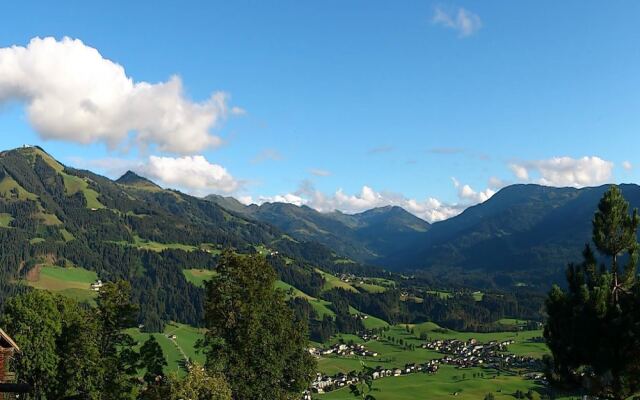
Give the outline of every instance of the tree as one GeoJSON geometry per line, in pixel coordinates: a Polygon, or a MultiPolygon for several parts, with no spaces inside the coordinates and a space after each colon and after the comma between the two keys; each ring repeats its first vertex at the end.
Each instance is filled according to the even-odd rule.
{"type": "Polygon", "coordinates": [[[16,372],[18,381],[32,385],[35,398],[57,399],[73,396],[82,396],[86,399],[98,399],[102,388],[103,366],[98,348],[99,331],[97,322],[90,311],[80,306],[77,301],[40,290],[32,290],[14,297],[7,301],[1,323],[17,341],[21,349],[12,367],[16,372]]]}
{"type": "Polygon", "coordinates": [[[231,390],[226,380],[220,374],[212,375],[208,374],[202,366],[194,363],[186,376],[182,379],[173,374],[169,379],[169,384],[171,393],[170,400],[179,400],[183,399],[198,400],[232,400],[231,390]]]}
{"type": "Polygon", "coordinates": [[[162,350],[154,335],[150,335],[147,341],[141,346],[139,355],[140,357],[141,367],[146,369],[144,379],[147,384],[154,384],[159,378],[163,376],[163,368],[168,365],[162,350]]]}
{"type": "Polygon", "coordinates": [[[628,205],[617,188],[612,186],[601,199],[593,221],[593,241],[601,255],[611,259],[610,267],[598,266],[598,258],[589,245],[585,246],[582,263],[569,265],[567,269],[567,291],[554,286],[548,295],[546,306],[548,317],[545,327],[544,336],[553,355],[553,362],[549,364],[549,377],[559,382],[567,384],[583,384],[592,394],[621,400],[640,388],[640,287],[634,278],[636,273],[638,216],[636,209],[630,215],[628,205]],[[624,273],[620,276],[618,263],[621,256],[626,262],[624,273]]]}
{"type": "Polygon", "coordinates": [[[638,246],[637,241],[637,231],[640,219],[636,208],[630,216],[629,212],[629,205],[624,198],[620,190],[615,186],[611,186],[600,201],[598,205],[598,209],[593,220],[593,241],[597,248],[602,254],[611,258],[611,270],[614,280],[613,284],[614,300],[618,301],[619,291],[633,282],[635,278],[638,246]],[[629,254],[629,260],[621,280],[619,276],[618,257],[625,251],[629,254]]]}
{"type": "Polygon", "coordinates": [[[109,368],[105,368],[104,387],[104,399],[109,400],[122,400],[135,398],[136,384],[135,379],[138,363],[138,354],[134,351],[135,342],[131,336],[123,330],[134,326],[137,312],[137,307],[131,303],[131,287],[128,282],[120,280],[113,283],[107,283],[101,288],[97,303],[101,331],[100,344],[100,353],[103,360],[109,368]]]}
{"type": "Polygon", "coordinates": [[[307,351],[307,331],[305,323],[294,319],[292,310],[286,304],[283,291],[274,289],[275,273],[261,255],[244,256],[226,252],[221,256],[217,269],[218,274],[206,284],[207,298],[205,305],[205,325],[207,329],[205,340],[206,368],[211,373],[223,373],[231,386],[235,398],[241,400],[258,399],[285,399],[298,398],[301,392],[307,388],[315,371],[315,360],[307,351]]]}
{"type": "Polygon", "coordinates": [[[56,346],[56,341],[62,330],[61,316],[54,297],[49,293],[38,290],[33,290],[9,299],[5,304],[1,324],[20,346],[21,352],[17,356],[12,367],[19,382],[31,385],[33,390],[33,396],[36,400],[45,399],[48,387],[57,385],[57,370],[60,359],[56,346]]]}
{"type": "Polygon", "coordinates": [[[99,350],[99,325],[91,311],[81,306],[77,301],[62,297],[58,297],[58,308],[61,316],[62,330],[56,342],[57,350],[59,357],[57,386],[51,386],[52,395],[47,398],[62,398],[81,395],[86,399],[94,400],[99,398],[102,391],[102,382],[104,369],[99,350]]]}

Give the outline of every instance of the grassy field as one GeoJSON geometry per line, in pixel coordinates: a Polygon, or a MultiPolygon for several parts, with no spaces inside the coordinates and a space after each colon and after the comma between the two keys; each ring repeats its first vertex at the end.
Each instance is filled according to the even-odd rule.
{"type": "Polygon", "coordinates": [[[275,286],[283,290],[289,296],[303,298],[309,302],[318,315],[318,319],[322,319],[324,315],[335,316],[335,313],[328,307],[331,303],[327,301],[313,297],[286,283],[282,281],[276,281],[275,286]]]}
{"type": "Polygon", "coordinates": [[[51,226],[57,225],[61,225],[62,223],[56,215],[42,212],[41,212],[37,214],[36,213],[36,217],[41,220],[43,224],[51,226]]]}
{"type": "Polygon", "coordinates": [[[11,220],[12,222],[14,218],[8,213],[0,213],[0,226],[3,227],[10,227],[11,220]]]}
{"type": "Polygon", "coordinates": [[[167,249],[175,249],[187,251],[193,251],[197,249],[196,246],[177,243],[161,243],[140,238],[137,234],[134,238],[134,242],[132,243],[124,241],[120,241],[112,242],[124,246],[129,246],[139,248],[139,249],[160,252],[167,249]]]}
{"type": "Polygon", "coordinates": [[[356,283],[352,285],[358,289],[358,290],[365,291],[371,293],[381,293],[386,291],[388,289],[385,287],[380,285],[368,283],[356,283]]]}
{"type": "Polygon", "coordinates": [[[384,328],[390,325],[385,321],[376,317],[363,313],[353,307],[350,306],[349,310],[352,315],[363,315],[367,317],[363,319],[363,324],[365,329],[369,329],[384,328]]]}
{"type": "Polygon", "coordinates": [[[97,296],[96,292],[90,290],[90,284],[96,281],[97,277],[96,273],[82,268],[72,267],[65,268],[56,266],[46,265],[36,267],[27,274],[27,284],[35,288],[46,290],[58,293],[75,299],[82,302],[87,302],[91,303],[97,296]]]}
{"type": "MultiPolygon", "coordinates": [[[[434,290],[429,290],[425,292],[428,293],[432,295],[437,296],[442,299],[447,299],[452,297],[453,295],[452,293],[448,291],[434,290]]],[[[479,291],[476,291],[471,293],[471,294],[475,301],[482,301],[483,297],[484,297],[484,293],[479,291]]]]}
{"type": "Polygon", "coordinates": [[[316,272],[322,275],[325,280],[325,283],[322,290],[330,290],[334,288],[338,288],[353,292],[358,292],[358,290],[348,283],[344,282],[335,276],[320,270],[316,268],[316,272]]]}
{"type": "Polygon", "coordinates": [[[152,335],[155,337],[162,349],[168,365],[165,369],[166,372],[176,372],[183,376],[185,372],[182,367],[185,358],[186,357],[203,365],[205,359],[204,355],[197,352],[196,347],[196,342],[204,336],[203,330],[191,326],[177,323],[168,323],[163,333],[145,333],[136,328],[126,330],[136,341],[139,347],[152,335]],[[175,340],[170,339],[169,336],[175,334],[176,336],[175,340]]]}
{"type": "Polygon", "coordinates": [[[100,209],[105,207],[98,199],[99,193],[89,187],[88,181],[80,177],[68,174],[62,171],[58,171],[63,178],[66,194],[70,196],[75,194],[78,192],[82,192],[87,202],[86,207],[92,209],[100,209]]]}
{"type": "Polygon", "coordinates": [[[183,273],[185,276],[186,280],[196,286],[200,287],[204,287],[204,282],[210,279],[217,274],[215,270],[201,269],[183,269],[183,273]]]}
{"type": "Polygon", "coordinates": [[[60,232],[65,242],[68,242],[74,240],[75,238],[69,231],[63,228],[64,229],[60,229],[60,232]]]}
{"type": "Polygon", "coordinates": [[[6,199],[29,200],[37,200],[38,196],[34,194],[27,191],[21,186],[11,177],[7,175],[0,182],[0,196],[6,199]]]}
{"type": "MultiPolygon", "coordinates": [[[[482,400],[486,394],[493,393],[496,399],[514,399],[514,395],[517,390],[526,392],[530,389],[534,392],[539,392],[545,389],[542,386],[516,375],[508,375],[502,374],[498,375],[497,371],[478,368],[472,368],[464,370],[458,370],[451,366],[442,366],[437,374],[428,374],[420,373],[397,377],[388,377],[374,381],[372,394],[378,400],[449,399],[482,400]]],[[[360,398],[351,393],[348,387],[325,394],[315,395],[314,399],[331,400],[350,400],[360,398]]]]}

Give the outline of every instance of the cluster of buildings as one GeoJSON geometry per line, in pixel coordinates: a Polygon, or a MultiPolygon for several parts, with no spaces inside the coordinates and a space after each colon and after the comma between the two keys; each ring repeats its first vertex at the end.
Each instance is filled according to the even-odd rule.
{"type": "Polygon", "coordinates": [[[446,355],[438,361],[443,364],[453,365],[459,368],[468,368],[481,366],[485,366],[491,368],[535,368],[539,361],[531,357],[514,355],[506,352],[508,346],[514,343],[514,340],[496,341],[492,341],[487,343],[481,344],[474,339],[467,341],[454,339],[438,340],[427,342],[420,347],[439,352],[446,355]]]}
{"type": "MultiPolygon", "coordinates": [[[[310,397],[310,393],[323,393],[335,390],[347,386],[358,383],[360,378],[356,372],[354,371],[347,374],[341,373],[331,376],[318,373],[311,385],[310,389],[304,394],[310,397]]],[[[422,372],[425,373],[436,373],[438,370],[438,360],[432,360],[422,364],[407,364],[401,368],[385,368],[378,366],[369,372],[370,378],[374,380],[387,377],[394,377],[422,372]]]]}
{"type": "MultiPolygon", "coordinates": [[[[438,352],[444,355],[442,358],[430,360],[421,364],[407,364],[403,367],[390,368],[376,367],[368,372],[370,378],[374,380],[386,377],[394,377],[416,373],[424,373],[435,374],[439,369],[440,365],[451,365],[461,369],[481,366],[498,369],[515,368],[524,368],[535,370],[540,368],[539,361],[531,357],[515,355],[507,352],[507,347],[515,342],[513,340],[493,341],[486,343],[480,343],[474,339],[467,341],[453,339],[429,341],[423,344],[422,348],[438,352]]],[[[312,393],[322,393],[342,388],[359,382],[360,378],[356,370],[346,374],[342,373],[332,376],[318,373],[307,392],[305,392],[303,399],[310,400],[312,393]]],[[[367,351],[362,344],[337,344],[327,349],[310,349],[311,353],[318,356],[325,355],[336,355],[347,356],[351,355],[368,356],[377,356],[377,353],[367,351]]],[[[541,379],[539,373],[531,373],[529,379],[541,379]]],[[[376,335],[368,335],[366,340],[376,340],[376,335]]]]}
{"type": "Polygon", "coordinates": [[[310,348],[309,351],[312,355],[319,356],[328,355],[351,356],[374,357],[378,356],[377,352],[366,349],[363,345],[359,344],[350,344],[338,343],[328,348],[322,349],[314,348],[310,348]]]}

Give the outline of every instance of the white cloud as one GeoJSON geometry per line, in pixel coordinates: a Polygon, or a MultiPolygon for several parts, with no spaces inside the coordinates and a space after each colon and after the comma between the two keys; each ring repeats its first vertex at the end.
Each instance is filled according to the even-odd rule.
{"type": "Polygon", "coordinates": [[[137,146],[141,148],[156,146],[158,150],[182,154],[192,153],[221,145],[221,138],[210,133],[229,114],[242,114],[246,111],[238,107],[229,108],[227,94],[220,92],[213,93],[206,101],[194,102],[185,97],[181,79],[175,75],[167,81],[158,83],[136,82],[126,74],[124,67],[105,58],[98,51],[79,40],[66,37],[59,41],[54,38],[33,38],[26,47],[16,46],[0,48],[0,102],[17,101],[25,103],[29,121],[43,139],[53,139],[84,143],[104,142],[112,148],[120,146],[137,146]]]}
{"type": "Polygon", "coordinates": [[[525,181],[529,179],[529,174],[528,170],[525,166],[517,164],[510,164],[509,167],[512,171],[518,180],[525,181]]]}
{"type": "Polygon", "coordinates": [[[532,181],[543,185],[563,187],[567,186],[576,187],[592,186],[607,183],[612,179],[613,162],[602,159],[596,156],[584,157],[580,158],[562,157],[555,157],[550,159],[520,162],[511,164],[510,167],[516,177],[522,181],[532,181]],[[532,174],[538,177],[532,179],[532,174]]]}
{"type": "Polygon", "coordinates": [[[488,188],[483,191],[478,192],[473,189],[467,184],[461,184],[456,178],[452,178],[455,187],[458,191],[458,198],[467,203],[480,203],[485,201],[495,194],[495,191],[490,188],[488,188]]]}
{"type": "Polygon", "coordinates": [[[231,193],[237,191],[242,184],[237,180],[221,165],[211,163],[203,156],[197,155],[195,156],[186,156],[177,158],[169,157],[149,156],[147,164],[142,164],[136,167],[135,171],[148,178],[157,181],[166,186],[185,190],[191,193],[198,194],[221,193],[231,193]]]}
{"type": "Polygon", "coordinates": [[[633,166],[631,162],[627,160],[624,160],[622,164],[623,168],[627,171],[631,171],[633,168],[633,166]]]}
{"type": "Polygon", "coordinates": [[[284,203],[288,203],[300,206],[307,204],[308,200],[302,197],[295,194],[287,193],[289,194],[270,196],[260,196],[258,202],[261,204],[267,202],[274,203],[272,202],[284,203]]]}
{"type": "MultiPolygon", "coordinates": [[[[454,185],[458,192],[458,202],[450,204],[431,197],[420,200],[408,198],[400,194],[391,192],[379,192],[366,185],[362,187],[359,193],[349,194],[340,188],[330,196],[315,189],[310,182],[304,182],[298,190],[293,193],[274,196],[260,196],[255,203],[260,204],[266,202],[284,202],[299,205],[306,205],[322,212],[331,212],[337,210],[347,213],[355,213],[364,211],[372,208],[392,205],[401,207],[417,216],[430,222],[434,222],[446,219],[459,214],[469,206],[486,200],[493,195],[494,191],[490,189],[480,192],[476,192],[468,185],[463,185],[454,179],[454,185]]],[[[254,202],[251,198],[244,198],[250,203],[254,202]]]]}
{"type": "Polygon", "coordinates": [[[503,188],[509,184],[509,182],[507,182],[499,178],[493,176],[489,178],[488,187],[493,190],[496,191],[503,188]]]}
{"type": "Polygon", "coordinates": [[[460,37],[466,37],[472,35],[482,27],[482,22],[479,16],[463,8],[457,8],[457,10],[446,10],[441,7],[436,7],[432,21],[434,23],[456,31],[460,37]]]}
{"type": "Polygon", "coordinates": [[[331,174],[331,172],[327,170],[314,168],[309,170],[310,173],[315,176],[322,177],[330,176],[331,174]]]}

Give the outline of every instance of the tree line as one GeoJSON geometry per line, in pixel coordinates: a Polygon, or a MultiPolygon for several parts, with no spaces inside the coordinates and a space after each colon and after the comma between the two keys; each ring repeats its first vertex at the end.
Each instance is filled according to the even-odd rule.
{"type": "Polygon", "coordinates": [[[205,365],[189,364],[187,376],[165,373],[167,363],[160,346],[152,334],[145,343],[137,343],[126,330],[136,326],[137,305],[132,301],[132,287],[124,279],[106,284],[100,291],[95,307],[86,307],[71,299],[40,290],[30,290],[7,299],[0,323],[22,349],[10,363],[18,382],[30,385],[34,399],[149,400],[195,399],[202,400],[296,399],[307,388],[315,372],[315,361],[307,351],[307,321],[296,320],[286,302],[282,291],[274,288],[276,274],[263,257],[242,255],[227,252],[220,259],[217,276],[207,283],[203,325],[206,329],[206,335],[199,345],[206,357],[205,365]]]}

